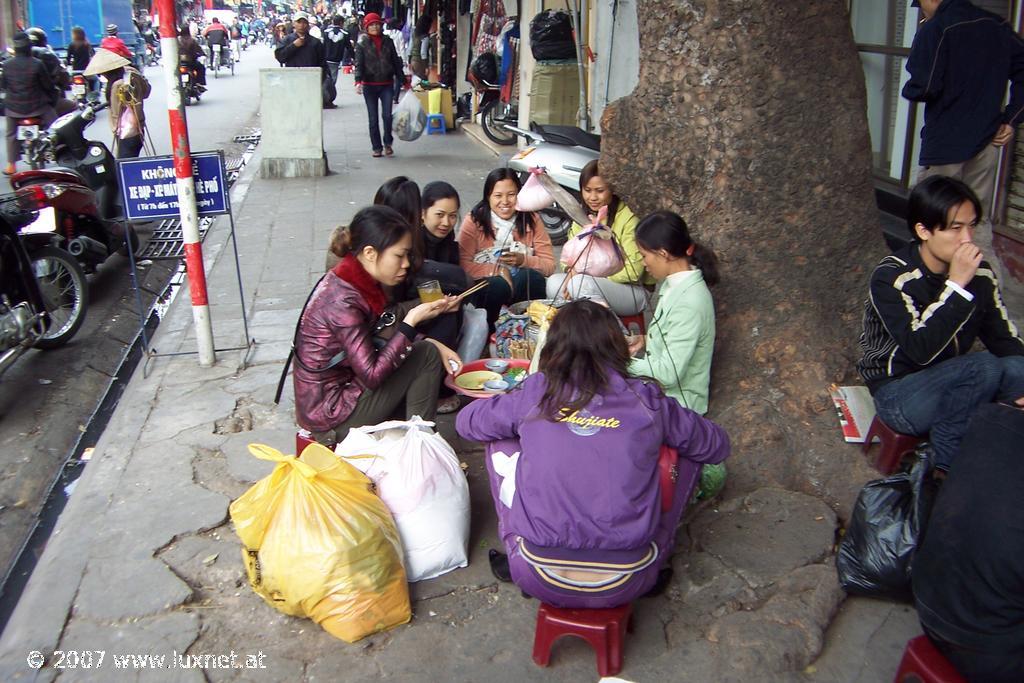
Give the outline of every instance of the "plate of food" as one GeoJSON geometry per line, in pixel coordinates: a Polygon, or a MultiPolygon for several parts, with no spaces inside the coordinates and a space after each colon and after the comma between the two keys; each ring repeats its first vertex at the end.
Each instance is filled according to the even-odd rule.
{"type": "Polygon", "coordinates": [[[487,367],[502,367],[502,365],[493,363],[494,359],[488,358],[466,363],[463,367],[461,372],[454,377],[447,375],[444,380],[446,385],[457,393],[474,398],[487,398],[505,393],[514,388],[528,376],[530,361],[515,359],[499,359],[506,364],[502,373],[492,371],[487,367]],[[491,386],[485,386],[488,382],[491,386]]]}

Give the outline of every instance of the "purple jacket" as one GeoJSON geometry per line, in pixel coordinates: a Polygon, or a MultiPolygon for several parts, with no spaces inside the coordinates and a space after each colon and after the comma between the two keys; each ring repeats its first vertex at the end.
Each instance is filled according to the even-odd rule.
{"type": "Polygon", "coordinates": [[[612,375],[608,392],[596,398],[584,409],[553,422],[538,414],[546,383],[543,373],[529,377],[518,390],[505,395],[473,402],[459,413],[456,426],[461,437],[486,442],[518,437],[521,446],[509,530],[540,546],[581,550],[627,550],[644,546],[652,542],[660,516],[657,458],[662,443],[677,449],[680,457],[703,463],[719,463],[731,453],[728,435],[716,424],[683,407],[652,382],[612,375]]]}
{"type": "Polygon", "coordinates": [[[296,346],[296,358],[293,381],[295,390],[296,420],[301,427],[314,432],[329,431],[349,417],[364,390],[377,388],[402,363],[412,347],[412,328],[396,322],[399,328],[383,349],[375,351],[372,340],[372,329],[377,321],[365,299],[354,286],[338,277],[334,272],[328,272],[314,291],[299,325],[296,346]],[[308,372],[302,365],[314,369],[326,367],[341,350],[347,354],[345,360],[326,372],[308,372]]]}

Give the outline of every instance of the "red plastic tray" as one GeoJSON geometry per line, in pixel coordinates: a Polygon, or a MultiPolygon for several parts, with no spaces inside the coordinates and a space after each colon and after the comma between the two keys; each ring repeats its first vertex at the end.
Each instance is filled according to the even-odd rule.
{"type": "MultiPolygon", "coordinates": [[[[522,359],[498,359],[484,358],[465,364],[459,374],[459,375],[470,372],[487,370],[486,362],[492,360],[503,360],[509,362],[509,369],[518,368],[529,369],[530,361],[522,359]]],[[[454,376],[446,374],[444,380],[444,384],[459,394],[473,398],[490,398],[505,392],[493,392],[481,390],[478,391],[465,389],[457,385],[454,380],[458,375],[454,376]]]]}

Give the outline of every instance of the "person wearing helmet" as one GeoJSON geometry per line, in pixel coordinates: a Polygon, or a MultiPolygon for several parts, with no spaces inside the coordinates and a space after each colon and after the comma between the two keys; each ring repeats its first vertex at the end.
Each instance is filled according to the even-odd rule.
{"type": "Polygon", "coordinates": [[[32,55],[33,46],[26,32],[17,32],[12,38],[15,56],[5,62],[3,70],[0,74],[0,88],[6,92],[5,105],[5,113],[7,120],[7,132],[6,137],[8,163],[3,173],[10,176],[15,170],[15,164],[19,156],[19,145],[16,137],[19,119],[39,116],[41,128],[46,128],[56,117],[55,104],[59,97],[46,65],[32,55]]]}
{"type": "Polygon", "coordinates": [[[107,98],[109,109],[109,122],[115,138],[115,156],[120,159],[137,157],[142,150],[145,131],[145,116],[143,102],[151,93],[151,86],[142,74],[131,66],[130,60],[119,54],[100,47],[90,62],[85,75],[102,75],[108,81],[107,98]]]}
{"type": "Polygon", "coordinates": [[[30,27],[25,32],[32,45],[32,55],[41,61],[45,65],[58,93],[58,101],[56,107],[58,116],[73,110],[76,108],[73,102],[63,97],[63,93],[70,88],[70,77],[68,73],[63,67],[59,58],[52,50],[48,44],[48,38],[46,32],[40,27],[30,27]]]}

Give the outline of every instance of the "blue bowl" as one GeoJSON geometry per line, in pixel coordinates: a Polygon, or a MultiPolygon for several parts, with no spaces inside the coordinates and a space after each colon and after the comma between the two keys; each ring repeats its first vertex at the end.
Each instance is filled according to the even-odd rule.
{"type": "Polygon", "coordinates": [[[489,370],[496,373],[501,374],[505,373],[509,367],[509,362],[506,360],[496,359],[493,359],[485,361],[485,367],[489,370]]]}
{"type": "Polygon", "coordinates": [[[483,387],[486,391],[493,392],[502,392],[508,390],[510,385],[504,380],[498,379],[500,380],[489,380],[484,383],[483,387]]]}

